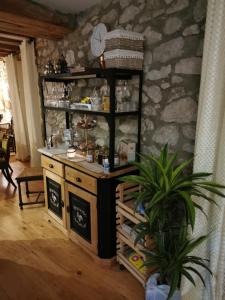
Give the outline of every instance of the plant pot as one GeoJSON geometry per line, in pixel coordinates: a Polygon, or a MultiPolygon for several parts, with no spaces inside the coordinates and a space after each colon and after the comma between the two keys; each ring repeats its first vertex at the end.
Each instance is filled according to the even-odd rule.
{"type": "MultiPolygon", "coordinates": [[[[159,276],[159,273],[154,273],[154,274],[150,276],[146,284],[145,293],[145,300],[167,300],[170,288],[170,286],[165,284],[158,284],[157,280],[159,276]]],[[[176,290],[174,294],[170,299],[171,300],[181,300],[181,294],[179,290],[176,290]]]]}

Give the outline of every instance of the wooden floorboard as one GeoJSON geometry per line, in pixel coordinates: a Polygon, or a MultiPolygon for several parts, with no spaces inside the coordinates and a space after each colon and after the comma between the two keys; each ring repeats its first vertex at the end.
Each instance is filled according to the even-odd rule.
{"type": "MultiPolygon", "coordinates": [[[[68,300],[139,300],[144,299],[144,294],[143,287],[126,270],[120,271],[117,265],[111,269],[102,268],[97,264],[85,253],[76,245],[66,238],[67,237],[52,225],[43,207],[26,206],[22,212],[18,206],[18,197],[12,186],[8,186],[6,181],[0,173],[0,299],[5,300],[68,300]]],[[[13,175],[14,178],[22,171],[25,165],[20,162],[14,160],[11,164],[14,170],[13,175]]],[[[34,183],[33,189],[37,189],[40,184],[34,183]]]]}

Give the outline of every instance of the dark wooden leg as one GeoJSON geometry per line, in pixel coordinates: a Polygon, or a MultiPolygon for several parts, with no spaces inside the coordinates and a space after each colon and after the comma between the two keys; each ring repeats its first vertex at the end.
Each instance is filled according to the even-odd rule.
{"type": "Polygon", "coordinates": [[[9,183],[10,183],[14,186],[15,190],[17,187],[13,181],[9,172],[9,169],[7,168],[6,167],[5,171],[7,175],[9,183]]]}
{"type": "Polygon", "coordinates": [[[27,180],[25,183],[26,189],[26,194],[28,198],[29,196],[29,186],[27,180]]]}
{"type": "Polygon", "coordinates": [[[7,181],[9,182],[9,180],[6,172],[5,169],[2,169],[2,172],[7,181]]]}
{"type": "Polygon", "coordinates": [[[22,183],[18,182],[19,197],[19,206],[22,211],[23,208],[22,193],[21,192],[21,184],[22,183]]]}
{"type": "Polygon", "coordinates": [[[13,170],[11,166],[9,164],[9,168],[13,174],[13,170]]]}

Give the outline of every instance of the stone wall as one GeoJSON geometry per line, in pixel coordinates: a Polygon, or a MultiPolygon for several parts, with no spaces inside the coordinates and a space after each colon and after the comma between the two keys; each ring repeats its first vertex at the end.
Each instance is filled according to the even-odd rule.
{"type": "Polygon", "coordinates": [[[187,158],[193,153],[199,89],[201,68],[201,63],[207,0],[112,0],[114,1],[105,0],[78,16],[78,26],[76,30],[60,41],[36,40],[37,62],[39,70],[41,73],[48,59],[57,59],[63,52],[64,56],[70,50],[74,51],[76,64],[91,66],[97,64],[90,50],[90,37],[94,26],[100,22],[104,22],[111,29],[122,28],[143,33],[145,37],[143,101],[142,136],[141,140],[143,153],[151,152],[158,153],[164,143],[168,143],[173,151],[178,149],[181,158],[187,158]]]}

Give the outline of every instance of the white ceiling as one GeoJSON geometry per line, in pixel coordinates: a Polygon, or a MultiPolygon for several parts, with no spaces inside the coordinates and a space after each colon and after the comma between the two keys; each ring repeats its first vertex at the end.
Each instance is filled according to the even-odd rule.
{"type": "Polygon", "coordinates": [[[94,5],[101,0],[34,0],[34,2],[36,2],[53,9],[56,10],[57,10],[63,13],[77,13],[86,9],[94,5]]]}

